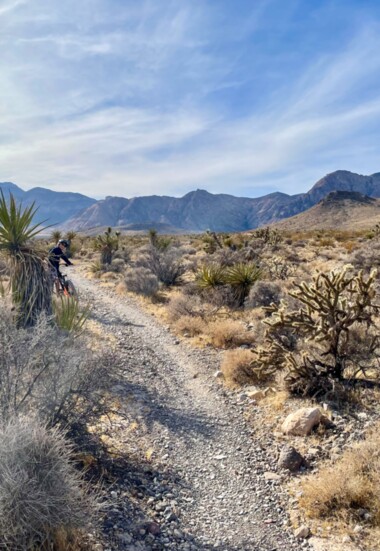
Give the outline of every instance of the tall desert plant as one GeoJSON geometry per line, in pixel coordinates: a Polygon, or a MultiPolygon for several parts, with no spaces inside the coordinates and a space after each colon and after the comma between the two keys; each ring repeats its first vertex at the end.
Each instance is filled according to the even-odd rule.
{"type": "Polygon", "coordinates": [[[10,280],[12,299],[17,309],[17,322],[19,326],[25,327],[34,325],[39,315],[43,312],[50,314],[52,309],[52,288],[49,273],[45,266],[43,257],[37,250],[31,240],[41,232],[40,224],[34,224],[33,219],[37,210],[33,204],[24,208],[16,203],[15,198],[11,194],[8,203],[1,191],[0,202],[0,249],[8,258],[10,270],[10,280]]]}
{"type": "Polygon", "coordinates": [[[117,251],[119,246],[119,242],[120,232],[113,232],[111,227],[109,227],[103,234],[96,237],[95,242],[95,249],[100,251],[101,258],[100,261],[103,266],[110,265],[112,262],[113,254],[117,251]]]}

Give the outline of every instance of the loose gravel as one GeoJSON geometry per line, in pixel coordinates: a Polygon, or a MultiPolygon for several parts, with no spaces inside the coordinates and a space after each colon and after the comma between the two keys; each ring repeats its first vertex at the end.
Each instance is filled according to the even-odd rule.
{"type": "Polygon", "coordinates": [[[123,378],[115,389],[123,419],[113,426],[113,437],[128,449],[130,463],[119,471],[117,479],[107,495],[108,506],[104,522],[107,545],[97,544],[93,549],[106,550],[151,551],[165,549],[184,551],[212,550],[227,551],[270,551],[311,549],[307,540],[300,541],[295,538],[285,510],[287,496],[281,486],[280,476],[267,476],[276,470],[276,458],[244,418],[244,407],[235,393],[226,391],[214,375],[220,360],[218,352],[211,349],[199,350],[191,348],[178,340],[149,314],[143,311],[133,299],[117,295],[113,290],[102,288],[99,281],[88,280],[75,270],[74,279],[82,298],[92,304],[92,317],[114,341],[123,366],[123,378]]]}

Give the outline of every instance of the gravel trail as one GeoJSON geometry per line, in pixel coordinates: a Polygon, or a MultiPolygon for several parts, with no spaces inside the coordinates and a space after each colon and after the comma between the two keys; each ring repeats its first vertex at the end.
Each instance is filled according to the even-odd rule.
{"type": "Polygon", "coordinates": [[[88,280],[75,271],[74,280],[83,298],[92,304],[92,316],[115,340],[123,362],[124,376],[119,388],[121,407],[129,408],[138,424],[138,428],[132,436],[123,425],[118,427],[120,439],[133,440],[137,454],[139,448],[150,449],[150,467],[138,483],[143,488],[135,492],[135,504],[140,510],[141,524],[136,527],[136,518],[133,530],[127,520],[132,514],[126,503],[127,493],[118,487],[111,495],[116,499],[113,508],[114,520],[109,522],[114,534],[114,546],[108,549],[125,549],[131,551],[169,549],[188,551],[206,550],[233,551],[270,551],[311,549],[307,541],[299,541],[294,538],[284,508],[285,495],[277,479],[267,480],[263,473],[276,471],[274,454],[259,440],[255,439],[255,433],[244,418],[243,409],[236,394],[225,391],[213,375],[219,364],[219,354],[212,350],[196,350],[180,342],[150,315],[142,311],[133,299],[119,296],[111,290],[102,288],[98,281],[88,280]]]}

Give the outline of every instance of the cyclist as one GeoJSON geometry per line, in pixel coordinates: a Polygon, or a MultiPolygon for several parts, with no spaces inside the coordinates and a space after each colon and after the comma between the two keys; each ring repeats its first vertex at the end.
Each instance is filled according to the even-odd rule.
{"type": "Polygon", "coordinates": [[[58,241],[57,245],[50,250],[48,259],[51,267],[52,278],[56,287],[57,294],[59,294],[60,288],[60,279],[62,275],[59,269],[60,260],[62,259],[64,263],[68,266],[73,265],[65,253],[68,246],[69,246],[69,241],[62,239],[58,241]]]}

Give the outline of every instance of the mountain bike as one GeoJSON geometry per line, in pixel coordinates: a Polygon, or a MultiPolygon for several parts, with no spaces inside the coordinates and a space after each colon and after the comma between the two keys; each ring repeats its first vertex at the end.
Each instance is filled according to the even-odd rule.
{"type": "Polygon", "coordinates": [[[52,269],[53,292],[60,296],[64,296],[77,298],[78,294],[76,289],[72,281],[68,278],[66,274],[62,273],[57,274],[56,269],[52,269]]]}
{"type": "Polygon", "coordinates": [[[62,294],[65,296],[70,296],[75,298],[79,297],[76,289],[73,283],[70,279],[68,279],[66,274],[60,274],[58,277],[60,292],[60,294],[62,294]]]}

